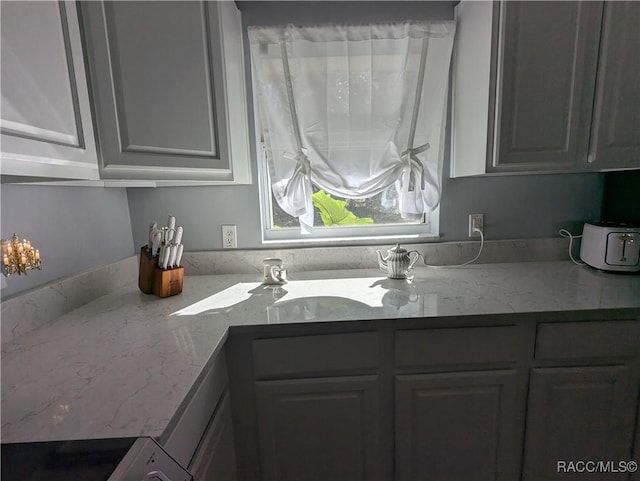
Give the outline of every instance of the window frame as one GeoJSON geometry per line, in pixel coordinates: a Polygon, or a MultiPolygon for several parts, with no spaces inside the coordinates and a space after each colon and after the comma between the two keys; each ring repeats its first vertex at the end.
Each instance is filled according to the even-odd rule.
{"type": "Polygon", "coordinates": [[[439,206],[429,214],[429,222],[425,222],[424,217],[422,223],[349,226],[335,226],[331,227],[315,226],[312,233],[308,234],[301,233],[300,228],[272,228],[272,202],[271,187],[269,183],[267,162],[263,144],[260,139],[260,122],[256,111],[257,105],[254,99],[254,113],[258,175],[258,189],[260,208],[262,244],[362,244],[395,241],[416,241],[436,240],[440,237],[439,230],[439,206]]]}
{"type": "Polygon", "coordinates": [[[347,226],[314,226],[313,232],[309,234],[303,234],[299,228],[272,228],[272,197],[265,148],[262,136],[262,126],[259,112],[258,97],[259,93],[255,91],[256,81],[252,62],[250,62],[251,74],[251,90],[253,111],[258,181],[258,193],[260,208],[261,230],[261,241],[263,245],[307,245],[311,244],[324,245],[361,245],[396,242],[421,242],[438,240],[440,236],[439,224],[440,218],[440,204],[431,213],[424,213],[422,223],[406,224],[398,224],[347,226]],[[425,221],[428,215],[429,221],[425,221]]]}

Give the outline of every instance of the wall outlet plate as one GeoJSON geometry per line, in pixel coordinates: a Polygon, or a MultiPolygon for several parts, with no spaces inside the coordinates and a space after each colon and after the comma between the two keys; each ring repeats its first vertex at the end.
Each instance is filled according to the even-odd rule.
{"type": "Polygon", "coordinates": [[[236,225],[221,225],[222,233],[222,242],[223,248],[237,248],[237,230],[236,225]]]}
{"type": "Polygon", "coordinates": [[[484,214],[469,214],[468,231],[468,237],[480,237],[479,233],[474,231],[474,226],[477,226],[484,234],[484,214]]]}

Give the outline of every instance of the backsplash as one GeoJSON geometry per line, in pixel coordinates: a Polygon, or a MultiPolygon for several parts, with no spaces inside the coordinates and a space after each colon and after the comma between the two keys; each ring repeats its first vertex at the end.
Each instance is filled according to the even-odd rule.
{"type": "Polygon", "coordinates": [[[138,265],[137,256],[132,256],[123,260],[62,279],[1,301],[1,339],[3,344],[52,320],[95,299],[111,292],[115,289],[137,281],[138,265]]]}
{"type": "MultiPolygon", "coordinates": [[[[380,246],[321,247],[262,250],[229,250],[219,251],[185,252],[182,261],[186,275],[204,275],[253,273],[262,274],[262,259],[269,257],[277,257],[282,259],[290,275],[298,271],[370,268],[378,268],[376,249],[381,250],[386,256],[386,250],[394,245],[387,244],[380,246]]],[[[476,263],[493,263],[568,260],[568,240],[560,238],[485,241],[482,254],[476,263]]],[[[477,256],[480,242],[447,242],[427,244],[401,244],[408,250],[418,250],[429,265],[450,265],[463,263],[477,256]]],[[[574,253],[578,252],[579,246],[575,245],[574,253]]],[[[416,266],[422,265],[420,260],[416,266]]]]}

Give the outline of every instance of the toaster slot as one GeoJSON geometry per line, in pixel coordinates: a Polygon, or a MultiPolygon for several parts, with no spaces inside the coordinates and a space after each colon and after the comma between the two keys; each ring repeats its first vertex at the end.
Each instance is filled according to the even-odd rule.
{"type": "Polygon", "coordinates": [[[606,264],[616,266],[636,266],[640,261],[640,235],[632,232],[613,232],[608,234],[607,239],[606,264]]]}

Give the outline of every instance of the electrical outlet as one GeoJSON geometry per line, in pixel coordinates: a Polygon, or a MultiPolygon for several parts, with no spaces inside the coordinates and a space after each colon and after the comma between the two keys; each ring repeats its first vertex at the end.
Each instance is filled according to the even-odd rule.
{"type": "Polygon", "coordinates": [[[222,240],[223,248],[237,248],[237,232],[236,225],[222,225],[222,240]]]}
{"type": "Polygon", "coordinates": [[[468,228],[469,232],[468,233],[469,237],[480,237],[480,234],[478,232],[474,232],[474,228],[477,228],[484,233],[484,214],[469,214],[469,219],[468,228]]]}

